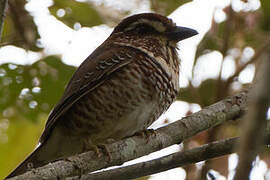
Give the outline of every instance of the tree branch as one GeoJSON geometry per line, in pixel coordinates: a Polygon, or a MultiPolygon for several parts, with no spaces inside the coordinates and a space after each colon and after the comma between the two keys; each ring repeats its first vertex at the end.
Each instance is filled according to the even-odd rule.
{"type": "Polygon", "coordinates": [[[110,158],[106,155],[99,157],[92,151],[84,153],[71,157],[67,160],[61,160],[33,170],[21,175],[10,179],[15,180],[21,180],[28,179],[26,180],[43,179],[51,179],[69,177],[87,173],[111,166],[120,165],[127,161],[140,157],[172,145],[181,143],[184,140],[200,132],[220,124],[225,121],[235,119],[241,116],[243,111],[246,109],[246,103],[248,96],[246,91],[227,98],[203,109],[200,111],[173,123],[158,129],[148,138],[143,138],[135,136],[107,145],[107,148],[111,156],[110,158]]]}
{"type": "MultiPolygon", "coordinates": [[[[251,92],[251,96],[249,106],[249,110],[246,115],[243,124],[243,131],[239,147],[239,160],[237,170],[235,177],[235,180],[249,179],[249,175],[252,167],[252,163],[256,156],[260,151],[263,138],[263,134],[266,126],[266,114],[268,109],[270,105],[270,94],[269,96],[270,88],[270,75],[269,71],[270,67],[270,52],[269,55],[262,64],[261,69],[262,74],[258,74],[258,83],[251,92]]],[[[270,49],[270,45],[268,48],[270,49]]]]}
{"type": "MultiPolygon", "coordinates": [[[[123,167],[118,168],[90,174],[84,175],[80,177],[76,176],[77,177],[68,178],[68,180],[100,180],[119,179],[117,180],[126,179],[133,179],[165,171],[174,168],[196,163],[213,158],[215,158],[235,152],[235,145],[239,143],[239,137],[238,137],[217,141],[207,144],[201,146],[193,149],[182,152],[178,152],[156,159],[123,167]]],[[[270,134],[268,134],[265,139],[265,144],[270,144],[270,134]]]]}
{"type": "Polygon", "coordinates": [[[1,0],[0,3],[0,41],[2,37],[2,34],[3,26],[4,22],[5,14],[7,7],[8,0],[1,0]]]}

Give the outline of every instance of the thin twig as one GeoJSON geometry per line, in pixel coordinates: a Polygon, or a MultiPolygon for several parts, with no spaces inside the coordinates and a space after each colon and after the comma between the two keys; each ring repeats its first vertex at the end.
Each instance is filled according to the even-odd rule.
{"type": "Polygon", "coordinates": [[[4,20],[7,7],[8,0],[1,0],[0,3],[0,40],[1,42],[3,28],[4,20]]]}
{"type": "Polygon", "coordinates": [[[227,7],[229,8],[227,15],[228,15],[228,19],[226,20],[224,29],[223,38],[223,42],[222,46],[221,53],[223,57],[222,60],[218,77],[217,86],[216,97],[216,101],[227,96],[226,92],[228,91],[224,90],[224,83],[221,77],[222,75],[224,63],[225,62],[224,60],[227,54],[227,52],[229,48],[229,44],[231,35],[231,31],[233,30],[233,26],[232,24],[233,22],[234,12],[231,5],[227,7]]]}
{"type": "Polygon", "coordinates": [[[255,53],[253,57],[247,62],[238,68],[234,74],[230,77],[227,80],[225,84],[225,89],[228,89],[230,85],[237,76],[239,76],[239,75],[248,65],[253,63],[260,59],[261,55],[265,52],[266,48],[270,45],[270,38],[268,38],[259,48],[255,50],[255,53]]]}

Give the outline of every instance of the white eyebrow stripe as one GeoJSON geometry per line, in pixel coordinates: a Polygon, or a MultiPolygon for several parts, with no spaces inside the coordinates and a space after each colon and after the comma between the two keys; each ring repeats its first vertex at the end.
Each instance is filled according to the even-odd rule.
{"type": "Polygon", "coordinates": [[[137,25],[142,24],[147,24],[152,27],[159,32],[165,32],[166,30],[165,24],[164,26],[161,22],[152,20],[144,19],[139,19],[138,21],[134,22],[131,24],[126,28],[125,27],[125,31],[131,30],[132,29],[136,27],[137,25]]]}

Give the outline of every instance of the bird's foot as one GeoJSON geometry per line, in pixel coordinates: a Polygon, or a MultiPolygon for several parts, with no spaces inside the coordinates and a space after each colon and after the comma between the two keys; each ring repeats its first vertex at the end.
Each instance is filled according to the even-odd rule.
{"type": "Polygon", "coordinates": [[[91,140],[87,139],[86,138],[83,142],[83,152],[90,151],[94,151],[97,155],[98,159],[99,158],[104,154],[108,156],[110,163],[112,159],[112,158],[111,154],[107,146],[107,144],[111,144],[115,142],[116,142],[116,140],[109,138],[111,139],[107,139],[103,142],[105,143],[94,144],[91,140]]]}
{"type": "Polygon", "coordinates": [[[112,138],[109,138],[105,140],[104,143],[107,144],[112,144],[118,141],[112,138]]]}
{"type": "Polygon", "coordinates": [[[147,144],[149,140],[151,135],[152,135],[156,136],[157,134],[155,130],[153,129],[145,129],[147,130],[143,130],[135,133],[134,135],[137,136],[144,138],[146,138],[147,142],[147,144]]]}
{"type": "Polygon", "coordinates": [[[111,154],[107,146],[107,144],[111,144],[116,142],[116,140],[112,138],[109,138],[105,140],[104,143],[101,143],[97,145],[97,147],[103,150],[104,150],[105,154],[108,155],[110,163],[112,159],[112,158],[111,154]]]}
{"type": "Polygon", "coordinates": [[[104,152],[109,158],[109,162],[113,161],[112,160],[112,157],[110,152],[107,146],[107,144],[98,144],[97,147],[103,150],[104,150],[104,152]]]}
{"type": "Polygon", "coordinates": [[[98,159],[99,158],[101,157],[103,153],[102,151],[104,151],[105,154],[108,155],[109,159],[110,162],[112,159],[112,157],[106,144],[101,143],[96,145],[91,143],[88,142],[90,141],[84,141],[84,152],[87,151],[94,151],[97,155],[98,159]]]}
{"type": "Polygon", "coordinates": [[[85,139],[83,142],[83,152],[90,151],[94,151],[96,153],[98,157],[101,157],[102,153],[100,151],[98,146],[94,144],[90,141],[88,140],[90,139],[85,139]]]}
{"type": "Polygon", "coordinates": [[[97,157],[101,157],[102,153],[101,153],[98,145],[90,144],[88,144],[84,146],[84,152],[89,151],[94,151],[97,155],[97,157]]]}

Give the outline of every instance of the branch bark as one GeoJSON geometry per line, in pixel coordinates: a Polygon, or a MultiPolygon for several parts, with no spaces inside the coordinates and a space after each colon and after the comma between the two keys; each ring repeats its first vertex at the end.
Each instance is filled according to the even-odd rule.
{"type": "Polygon", "coordinates": [[[61,160],[33,170],[21,175],[10,179],[11,180],[24,180],[51,179],[62,178],[85,174],[91,172],[114,165],[120,165],[127,161],[140,157],[172,145],[181,143],[184,140],[200,132],[220,124],[228,120],[236,119],[242,115],[246,108],[248,92],[246,91],[227,98],[203,109],[200,111],[173,123],[158,129],[148,138],[143,138],[135,136],[107,145],[107,148],[110,154],[110,159],[106,153],[100,157],[97,157],[95,153],[91,151],[71,157],[67,160],[61,160]]]}
{"type": "MultiPolygon", "coordinates": [[[[245,116],[243,124],[244,130],[242,134],[238,152],[239,156],[239,160],[237,169],[236,174],[234,179],[237,180],[245,179],[249,179],[249,175],[252,167],[252,163],[257,155],[260,151],[263,137],[263,133],[265,132],[266,122],[266,114],[268,109],[270,105],[270,94],[269,96],[270,88],[270,75],[269,71],[270,67],[270,53],[263,63],[262,70],[262,74],[259,74],[259,80],[257,84],[251,92],[251,96],[249,106],[249,110],[245,116]]],[[[267,47],[270,49],[270,46],[267,47]]]]}

